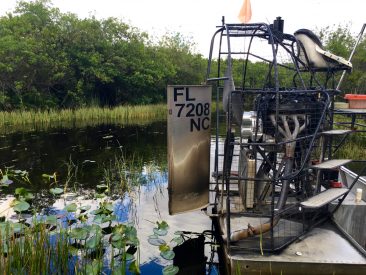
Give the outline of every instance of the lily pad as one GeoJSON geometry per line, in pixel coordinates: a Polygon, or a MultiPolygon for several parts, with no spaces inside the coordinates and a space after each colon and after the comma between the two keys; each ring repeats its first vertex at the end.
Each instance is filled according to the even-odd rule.
{"type": "Polygon", "coordinates": [[[157,246],[164,245],[166,244],[165,240],[159,238],[155,238],[151,239],[149,237],[148,242],[152,245],[157,246]]]}
{"type": "Polygon", "coordinates": [[[183,237],[182,236],[178,236],[178,237],[173,238],[171,241],[175,243],[177,245],[179,245],[183,243],[184,241],[183,237]]]}
{"type": "Polygon", "coordinates": [[[70,204],[66,206],[65,206],[64,210],[66,210],[68,212],[76,212],[77,207],[76,203],[72,203],[70,204]]]}
{"type": "Polygon", "coordinates": [[[126,261],[131,261],[135,259],[134,255],[127,253],[125,253],[125,257],[126,261]]]}
{"type": "Polygon", "coordinates": [[[50,191],[53,195],[59,195],[63,193],[63,189],[59,188],[51,188],[50,191]]]}
{"type": "Polygon", "coordinates": [[[25,201],[21,200],[14,200],[11,205],[12,206],[14,211],[18,212],[22,212],[28,210],[30,208],[30,204],[25,201]]]}
{"type": "Polygon", "coordinates": [[[153,230],[154,234],[155,234],[159,236],[163,236],[167,235],[168,231],[165,229],[154,228],[153,230]]]}
{"type": "Polygon", "coordinates": [[[48,215],[50,216],[46,216],[45,222],[48,224],[56,225],[57,223],[57,219],[56,215],[48,215]]]}
{"type": "Polygon", "coordinates": [[[89,235],[87,230],[85,228],[81,227],[76,227],[78,228],[73,228],[70,232],[70,237],[74,239],[83,240],[85,240],[88,236],[89,235]]]}
{"type": "Polygon", "coordinates": [[[96,249],[101,242],[101,235],[97,234],[98,235],[95,235],[87,240],[85,245],[87,249],[96,249]]]}
{"type": "Polygon", "coordinates": [[[100,273],[102,266],[102,261],[100,260],[93,260],[93,262],[87,264],[86,267],[86,274],[95,275],[101,274],[100,273]]]}
{"type": "Polygon", "coordinates": [[[90,205],[84,205],[79,208],[81,212],[85,212],[89,210],[91,207],[90,205]]]}
{"type": "Polygon", "coordinates": [[[8,178],[8,175],[3,175],[2,179],[0,180],[0,184],[6,186],[7,186],[13,183],[13,181],[8,178]]]}
{"type": "Polygon", "coordinates": [[[169,265],[169,266],[164,267],[162,271],[163,275],[174,275],[178,273],[179,271],[179,267],[173,265],[169,265]]]}
{"type": "Polygon", "coordinates": [[[173,260],[175,256],[175,253],[171,250],[167,250],[169,251],[165,251],[160,253],[161,257],[167,260],[173,260]]]}
{"type": "Polygon", "coordinates": [[[167,230],[169,227],[168,223],[165,221],[161,221],[163,222],[157,222],[158,228],[158,229],[167,230]]]}
{"type": "Polygon", "coordinates": [[[15,191],[15,195],[19,198],[24,198],[22,199],[29,201],[27,200],[31,200],[34,199],[34,195],[31,193],[26,189],[22,187],[18,188],[16,188],[15,191]]]}

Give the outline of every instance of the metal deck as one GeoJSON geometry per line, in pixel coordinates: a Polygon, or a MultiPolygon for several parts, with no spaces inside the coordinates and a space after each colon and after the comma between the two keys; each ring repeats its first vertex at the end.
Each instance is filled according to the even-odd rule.
{"type": "Polygon", "coordinates": [[[334,159],[326,161],[325,161],[316,165],[311,166],[311,168],[320,170],[331,169],[337,168],[348,163],[352,161],[353,160],[347,159],[334,159]]]}
{"type": "Polygon", "coordinates": [[[347,188],[332,188],[324,191],[316,195],[307,200],[308,201],[301,202],[301,205],[305,208],[318,208],[327,204],[340,197],[345,194],[348,190],[347,188]]]}

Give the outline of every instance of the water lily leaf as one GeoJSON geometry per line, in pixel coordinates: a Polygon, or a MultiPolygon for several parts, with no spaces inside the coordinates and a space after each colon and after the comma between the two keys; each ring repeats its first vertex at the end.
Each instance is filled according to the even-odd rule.
{"type": "Polygon", "coordinates": [[[18,212],[22,212],[28,210],[30,208],[30,204],[25,201],[21,200],[15,200],[11,203],[11,207],[12,206],[14,211],[18,212]]]}
{"type": "Polygon", "coordinates": [[[4,186],[7,186],[13,183],[13,181],[8,178],[8,175],[3,175],[2,179],[0,180],[0,184],[4,186]]]}
{"type": "Polygon", "coordinates": [[[165,251],[160,253],[161,257],[167,260],[173,260],[175,256],[175,253],[171,250],[167,250],[169,251],[165,251]]]}
{"type": "Polygon", "coordinates": [[[33,194],[29,192],[28,193],[24,195],[24,199],[27,201],[33,200],[35,198],[33,194]]]}
{"type": "Polygon", "coordinates": [[[170,241],[173,242],[177,245],[179,245],[183,243],[184,241],[183,237],[181,236],[179,236],[174,238],[170,241]]]}
{"type": "Polygon", "coordinates": [[[154,228],[153,230],[154,234],[161,236],[163,236],[167,235],[168,231],[165,229],[154,228]]]}
{"type": "Polygon", "coordinates": [[[63,189],[59,188],[51,188],[49,191],[54,195],[59,195],[63,193],[63,189]]]}
{"type": "Polygon", "coordinates": [[[96,223],[102,223],[103,217],[102,218],[103,213],[102,215],[97,215],[95,216],[93,221],[96,223]]]}
{"type": "Polygon", "coordinates": [[[19,199],[19,197],[23,197],[26,200],[30,200],[34,198],[33,194],[31,193],[26,189],[22,187],[20,188],[16,188],[15,190],[15,194],[19,199]]]}
{"type": "Polygon", "coordinates": [[[95,235],[87,240],[85,246],[87,249],[91,249],[93,250],[95,249],[100,245],[101,241],[101,235],[97,234],[98,235],[95,235]]]}
{"type": "Polygon", "coordinates": [[[92,262],[87,264],[86,267],[86,274],[91,275],[96,275],[100,274],[100,273],[102,266],[102,261],[100,260],[96,260],[96,259],[92,262]]]}
{"type": "Polygon", "coordinates": [[[162,271],[163,275],[174,275],[178,273],[179,271],[179,267],[173,265],[169,265],[169,266],[164,267],[162,271]]]}
{"type": "Polygon", "coordinates": [[[163,221],[161,222],[160,223],[158,222],[157,221],[158,229],[166,230],[170,227],[169,226],[166,221],[163,221]]]}
{"type": "Polygon", "coordinates": [[[68,212],[76,212],[77,208],[77,207],[76,203],[72,203],[70,204],[66,206],[65,206],[64,210],[66,210],[68,212]]]}
{"type": "Polygon", "coordinates": [[[149,237],[148,241],[151,245],[158,246],[166,244],[165,240],[158,238],[150,239],[149,237]]]}
{"type": "Polygon", "coordinates": [[[171,250],[169,245],[165,244],[164,245],[160,245],[159,247],[159,251],[161,252],[165,252],[171,250]]]}
{"type": "Polygon", "coordinates": [[[79,220],[84,223],[85,222],[88,220],[88,215],[86,214],[82,214],[78,216],[78,220],[79,220]]]}
{"type": "Polygon", "coordinates": [[[122,239],[122,235],[120,234],[114,234],[116,233],[112,234],[110,239],[112,240],[110,241],[118,241],[122,239]]]}
{"type": "Polygon", "coordinates": [[[120,249],[124,248],[126,244],[122,237],[123,236],[121,236],[117,234],[113,234],[110,240],[111,245],[115,248],[120,249]]]}
{"type": "Polygon", "coordinates": [[[139,241],[137,237],[137,231],[135,227],[130,225],[127,225],[126,228],[125,233],[127,244],[137,246],[139,245],[139,241]]]}
{"type": "Polygon", "coordinates": [[[126,225],[124,224],[120,224],[116,225],[113,229],[113,233],[118,234],[122,234],[120,235],[124,234],[124,233],[126,229],[126,225]]]}
{"type": "Polygon", "coordinates": [[[91,225],[87,225],[83,227],[89,232],[90,236],[91,235],[101,234],[102,233],[102,229],[99,225],[93,224],[91,225]]]}
{"type": "Polygon", "coordinates": [[[11,227],[13,232],[16,233],[21,233],[24,229],[24,224],[20,223],[11,223],[11,227]]]}
{"type": "Polygon", "coordinates": [[[126,261],[130,261],[135,259],[134,255],[133,255],[129,253],[125,253],[125,259],[126,261]]]}
{"type": "Polygon", "coordinates": [[[48,215],[50,216],[46,216],[45,223],[46,221],[46,224],[56,225],[57,223],[57,219],[56,215],[48,215]]]}
{"type": "Polygon", "coordinates": [[[85,240],[88,236],[89,235],[87,230],[85,228],[81,227],[76,227],[78,228],[73,228],[70,232],[69,234],[71,238],[81,240],[85,240]]]}
{"type": "Polygon", "coordinates": [[[82,213],[87,211],[92,207],[89,205],[84,205],[79,208],[82,213]]]}
{"type": "Polygon", "coordinates": [[[103,202],[101,207],[106,210],[112,212],[114,211],[114,207],[112,203],[107,202],[103,202]]]}
{"type": "Polygon", "coordinates": [[[141,272],[139,268],[139,266],[136,261],[133,261],[129,266],[129,271],[134,274],[140,274],[141,272]]]}

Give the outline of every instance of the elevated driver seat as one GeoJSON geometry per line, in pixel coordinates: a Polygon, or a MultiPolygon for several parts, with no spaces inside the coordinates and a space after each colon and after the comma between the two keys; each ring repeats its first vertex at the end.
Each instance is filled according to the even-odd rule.
{"type": "Polygon", "coordinates": [[[311,31],[307,29],[299,29],[293,34],[298,41],[298,48],[300,63],[299,67],[303,69],[307,69],[311,71],[329,71],[352,70],[352,64],[348,61],[342,57],[337,56],[329,52],[324,50],[321,42],[317,36],[311,31]]]}

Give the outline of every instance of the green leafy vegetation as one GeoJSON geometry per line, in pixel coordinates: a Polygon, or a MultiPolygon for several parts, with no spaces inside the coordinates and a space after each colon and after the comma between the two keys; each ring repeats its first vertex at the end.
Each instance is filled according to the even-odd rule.
{"type": "MultiPolygon", "coordinates": [[[[138,253],[139,247],[139,242],[136,229],[132,224],[119,222],[114,212],[115,207],[114,202],[108,198],[101,199],[98,206],[92,210],[90,205],[79,205],[73,202],[67,204],[64,198],[65,207],[58,215],[45,215],[35,212],[31,220],[23,218],[22,213],[33,211],[32,202],[35,197],[27,188],[20,187],[15,189],[14,198],[9,206],[18,215],[18,221],[8,220],[2,218],[0,222],[0,274],[66,274],[74,272],[78,274],[100,274],[103,270],[107,270],[113,274],[126,274],[127,269],[133,274],[140,274],[138,253]]],[[[8,183],[10,178],[16,181],[27,173],[25,171],[7,169],[7,173],[1,173],[1,181],[8,183]]],[[[49,189],[51,195],[60,199],[64,189],[57,187],[49,189]]],[[[103,192],[106,190],[98,188],[97,192],[103,192]]],[[[43,178],[48,174],[42,174],[43,178]]]]}
{"type": "Polygon", "coordinates": [[[165,104],[154,104],[150,105],[127,105],[111,108],[87,107],[79,108],[75,110],[71,109],[41,111],[23,110],[18,110],[10,112],[4,111],[0,111],[0,131],[3,133],[10,133],[18,131],[23,131],[46,130],[63,127],[80,127],[93,126],[105,123],[112,123],[117,125],[140,124],[146,124],[158,121],[165,120],[167,115],[167,109],[165,104]]]}
{"type": "Polygon", "coordinates": [[[61,12],[47,0],[38,0],[33,2],[19,1],[14,11],[0,18],[0,108],[8,111],[16,109],[44,109],[73,108],[93,105],[114,106],[125,104],[147,104],[165,101],[167,84],[194,84],[202,82],[206,64],[202,56],[193,52],[194,44],[179,33],[168,33],[157,41],[153,41],[147,34],[115,18],[97,20],[94,16],[82,19],[73,14],[61,12]]]}

